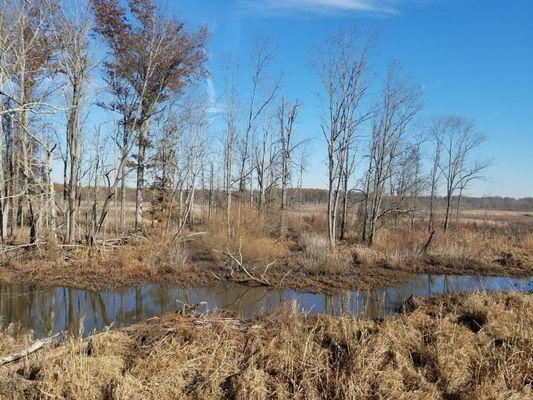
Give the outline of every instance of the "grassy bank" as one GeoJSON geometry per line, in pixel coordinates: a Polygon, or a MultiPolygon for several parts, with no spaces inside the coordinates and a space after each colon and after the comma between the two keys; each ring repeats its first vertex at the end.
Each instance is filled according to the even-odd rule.
{"type": "MultiPolygon", "coordinates": [[[[98,334],[86,342],[71,338],[58,347],[42,350],[17,363],[0,367],[0,393],[3,398],[149,399],[261,399],[265,398],[340,399],[533,399],[533,295],[480,293],[429,300],[414,299],[404,314],[381,322],[358,319],[303,315],[292,309],[282,310],[275,314],[250,321],[234,320],[218,315],[172,315],[154,319],[125,329],[98,334]]],[[[22,349],[31,342],[29,336],[15,341],[6,331],[1,338],[0,355],[22,349]]]]}
{"type": "Polygon", "coordinates": [[[345,239],[332,251],[325,235],[326,225],[322,210],[309,210],[301,215],[291,214],[288,235],[280,240],[275,216],[264,217],[254,210],[247,209],[239,215],[239,223],[228,232],[223,215],[213,215],[211,219],[197,224],[194,230],[185,231],[179,238],[163,235],[158,227],[146,231],[144,236],[128,235],[112,240],[99,242],[92,247],[82,244],[63,246],[50,242],[32,249],[13,247],[0,256],[0,280],[4,282],[45,286],[66,286],[88,289],[126,286],[143,282],[207,285],[228,281],[254,285],[285,287],[309,291],[337,291],[343,289],[362,289],[399,283],[408,279],[412,273],[492,275],[525,277],[533,275],[533,224],[528,219],[514,220],[507,216],[478,220],[472,217],[462,221],[447,232],[437,231],[427,249],[428,233],[424,223],[407,228],[403,225],[384,227],[380,232],[373,247],[366,246],[358,240],[356,232],[349,232],[345,239]]]}

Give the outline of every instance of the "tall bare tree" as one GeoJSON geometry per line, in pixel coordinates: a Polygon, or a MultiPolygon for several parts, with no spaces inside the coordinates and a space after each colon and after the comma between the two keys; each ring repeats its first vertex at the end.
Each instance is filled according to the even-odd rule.
{"type": "Polygon", "coordinates": [[[399,211],[397,204],[390,207],[383,207],[383,202],[387,187],[398,171],[396,168],[399,162],[411,148],[405,145],[407,132],[409,125],[421,108],[419,101],[419,90],[410,79],[402,77],[400,64],[392,62],[389,67],[385,83],[381,104],[372,122],[372,134],[368,169],[366,174],[365,207],[365,221],[363,233],[363,238],[369,245],[373,245],[376,231],[378,227],[378,221],[392,213],[399,211]]]}
{"type": "Polygon", "coordinates": [[[227,230],[228,238],[231,234],[231,213],[233,190],[234,183],[233,176],[235,149],[237,139],[238,115],[238,86],[237,81],[239,73],[239,67],[236,59],[230,55],[226,55],[222,67],[222,74],[224,78],[223,112],[224,124],[225,125],[223,141],[223,158],[224,180],[224,189],[226,197],[226,216],[227,230]]]}
{"type": "MultiPolygon", "coordinates": [[[[447,127],[444,131],[444,135],[442,139],[442,154],[439,167],[445,180],[446,200],[446,206],[445,217],[443,227],[445,231],[449,228],[453,196],[457,194],[461,195],[469,183],[476,179],[480,179],[484,170],[487,168],[490,162],[476,157],[476,152],[486,139],[477,129],[473,122],[458,116],[447,116],[444,121],[447,127]]],[[[458,202],[460,206],[460,200],[458,202]]]]}
{"type": "Polygon", "coordinates": [[[372,45],[372,39],[363,37],[354,29],[342,31],[327,39],[325,43],[317,49],[315,67],[320,77],[323,89],[321,96],[323,111],[322,130],[327,146],[328,184],[328,195],[327,216],[329,244],[331,248],[335,248],[337,236],[337,222],[339,197],[343,180],[343,171],[346,172],[348,150],[353,144],[356,131],[364,121],[368,119],[369,113],[362,104],[369,87],[368,72],[369,74],[368,54],[372,45]]]}
{"type": "Polygon", "coordinates": [[[259,142],[255,147],[255,160],[258,188],[258,200],[257,205],[261,215],[265,209],[267,192],[273,187],[277,181],[269,178],[273,176],[271,172],[276,166],[276,158],[278,151],[274,137],[272,124],[273,118],[266,117],[264,123],[264,124],[259,142]]]}
{"type": "MultiPolygon", "coordinates": [[[[16,145],[20,150],[12,164],[16,171],[12,173],[15,178],[11,183],[13,187],[11,193],[19,191],[22,195],[15,211],[15,203],[10,211],[18,216],[20,224],[24,221],[23,214],[23,206],[27,207],[28,219],[30,230],[29,243],[33,245],[37,243],[37,205],[34,200],[41,192],[43,188],[38,182],[41,177],[33,167],[37,164],[34,159],[36,148],[35,138],[31,131],[30,116],[36,113],[46,113],[55,111],[45,109],[49,90],[44,88],[40,91],[42,84],[53,71],[54,67],[53,57],[56,48],[53,38],[54,27],[57,22],[57,3],[51,0],[36,0],[30,1],[14,0],[7,9],[12,26],[12,37],[13,43],[10,56],[14,67],[13,82],[16,93],[9,97],[17,106],[11,110],[10,118],[14,120],[17,131],[16,142],[11,143],[14,151],[16,145]]],[[[14,217],[11,222],[16,222],[14,217]]]]}
{"type": "Polygon", "coordinates": [[[432,147],[431,164],[431,168],[429,174],[429,183],[430,187],[429,200],[429,208],[428,231],[433,232],[435,228],[435,218],[436,198],[440,179],[442,175],[442,171],[440,167],[442,154],[442,147],[443,141],[446,131],[449,127],[449,119],[442,117],[434,119],[430,128],[429,133],[430,143],[432,147]]]}
{"type": "Polygon", "coordinates": [[[252,172],[251,162],[253,137],[259,121],[274,100],[281,85],[281,76],[277,75],[273,75],[271,70],[278,50],[271,44],[267,38],[257,35],[254,40],[252,49],[251,62],[251,87],[246,120],[241,141],[238,178],[239,182],[239,193],[245,192],[246,187],[246,183],[249,179],[252,172]]]}
{"type": "Polygon", "coordinates": [[[287,206],[288,208],[287,192],[290,180],[292,165],[292,155],[299,143],[295,143],[294,138],[295,130],[294,132],[295,125],[298,115],[300,104],[297,99],[293,105],[286,105],[284,95],[278,112],[280,121],[280,151],[281,181],[280,230],[280,236],[284,238],[287,234],[288,225],[287,216],[287,206]]]}
{"type": "Polygon", "coordinates": [[[69,12],[65,12],[61,15],[55,39],[58,44],[61,54],[59,61],[59,67],[66,77],[69,91],[69,105],[67,114],[66,145],[66,170],[68,170],[68,179],[65,183],[65,193],[67,197],[67,209],[66,234],[65,241],[69,244],[75,240],[75,216],[77,205],[77,189],[79,185],[79,179],[82,137],[82,128],[80,118],[82,103],[87,85],[88,75],[92,66],[88,35],[91,28],[91,17],[87,13],[85,4],[80,1],[74,4],[69,12]]]}

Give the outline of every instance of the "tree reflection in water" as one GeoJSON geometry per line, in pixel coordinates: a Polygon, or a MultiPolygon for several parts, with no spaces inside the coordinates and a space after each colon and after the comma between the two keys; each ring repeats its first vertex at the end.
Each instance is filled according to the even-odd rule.
{"type": "Polygon", "coordinates": [[[336,315],[363,314],[371,318],[382,318],[396,311],[404,300],[412,295],[429,297],[440,293],[463,292],[480,289],[491,290],[512,290],[533,291],[533,279],[518,280],[500,277],[442,276],[421,275],[402,285],[368,291],[342,291],[337,294],[313,294],[300,292],[230,284],[208,287],[191,287],[185,288],[148,284],[115,290],[96,292],[65,288],[38,289],[26,286],[0,284],[0,316],[3,327],[13,322],[23,331],[32,329],[37,337],[47,336],[66,329],[75,333],[82,331],[83,335],[102,330],[108,326],[125,326],[161,314],[174,311],[183,303],[191,305],[203,301],[207,302],[209,310],[221,309],[246,318],[274,310],[282,305],[295,301],[302,311],[313,313],[326,313],[336,315]]]}

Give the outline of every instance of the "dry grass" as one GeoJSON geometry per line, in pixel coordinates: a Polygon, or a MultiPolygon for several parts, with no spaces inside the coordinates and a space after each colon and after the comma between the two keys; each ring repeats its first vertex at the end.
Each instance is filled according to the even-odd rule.
{"type": "Polygon", "coordinates": [[[306,316],[291,308],[251,321],[228,320],[216,315],[186,316],[171,315],[121,330],[96,335],[88,344],[72,338],[58,348],[42,351],[17,364],[0,368],[0,395],[7,399],[24,398],[89,399],[295,399],[533,399],[533,295],[509,294],[491,294],[480,292],[464,296],[413,302],[411,312],[382,322],[326,316],[306,316]]]}
{"type": "Polygon", "coordinates": [[[335,249],[331,250],[327,237],[321,234],[306,232],[300,234],[299,241],[303,248],[303,253],[299,254],[297,258],[298,262],[308,271],[315,273],[340,274],[344,275],[350,273],[353,262],[351,254],[344,249],[335,249]]]}
{"type": "Polygon", "coordinates": [[[195,234],[186,241],[172,241],[172,231],[167,237],[157,224],[152,228],[148,225],[144,239],[134,234],[107,246],[90,249],[84,246],[66,250],[53,241],[37,250],[14,252],[0,259],[0,280],[22,284],[59,285],[90,289],[136,284],[145,281],[174,284],[206,284],[229,280],[250,284],[258,284],[239,274],[233,275],[227,265],[229,258],[225,253],[241,258],[246,267],[261,274],[270,266],[264,278],[272,285],[310,290],[331,290],[361,287],[358,283],[373,274],[366,282],[373,286],[385,285],[375,275],[377,269],[386,270],[378,275],[380,279],[404,279],[407,273],[502,275],[523,277],[533,275],[533,224],[503,219],[509,215],[494,215],[489,218],[500,218],[497,223],[489,224],[492,220],[480,219],[475,223],[463,221],[446,232],[438,231],[426,255],[420,253],[428,238],[427,228],[421,220],[412,230],[409,221],[398,220],[398,226],[386,226],[378,231],[374,247],[370,248],[357,241],[358,222],[350,224],[346,240],[338,244],[334,251],[330,250],[325,236],[326,228],[324,211],[318,207],[305,207],[303,215],[293,211],[288,213],[289,228],[288,238],[279,238],[280,215],[273,213],[261,213],[247,205],[239,205],[235,202],[229,224],[223,210],[216,209],[208,221],[205,213],[199,212],[194,226],[183,235],[195,234]]]}
{"type": "Polygon", "coordinates": [[[526,252],[528,252],[529,255],[533,255],[533,233],[529,233],[524,237],[524,241],[523,246],[526,252]]]}

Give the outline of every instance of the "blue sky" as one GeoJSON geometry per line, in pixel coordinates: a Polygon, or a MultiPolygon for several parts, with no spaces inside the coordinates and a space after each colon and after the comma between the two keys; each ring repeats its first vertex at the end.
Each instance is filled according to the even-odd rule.
{"type": "Polygon", "coordinates": [[[303,106],[298,128],[302,136],[312,138],[309,170],[304,184],[309,187],[321,187],[325,185],[324,147],[319,124],[320,107],[316,95],[319,86],[315,74],[309,66],[310,50],[325,37],[342,27],[354,25],[366,32],[379,30],[378,44],[374,52],[373,62],[378,76],[391,58],[398,59],[424,90],[422,120],[441,114],[456,113],[475,120],[479,128],[489,139],[483,148],[483,156],[495,160],[486,175],[491,179],[473,186],[469,195],[495,195],[519,197],[533,196],[533,22],[533,0],[236,0],[191,0],[185,1],[170,1],[166,4],[192,25],[207,24],[213,34],[209,46],[215,92],[222,86],[216,73],[216,66],[222,54],[233,53],[245,61],[248,56],[252,37],[259,31],[268,36],[280,47],[278,63],[285,76],[283,90],[291,98],[301,98],[303,106]]]}

